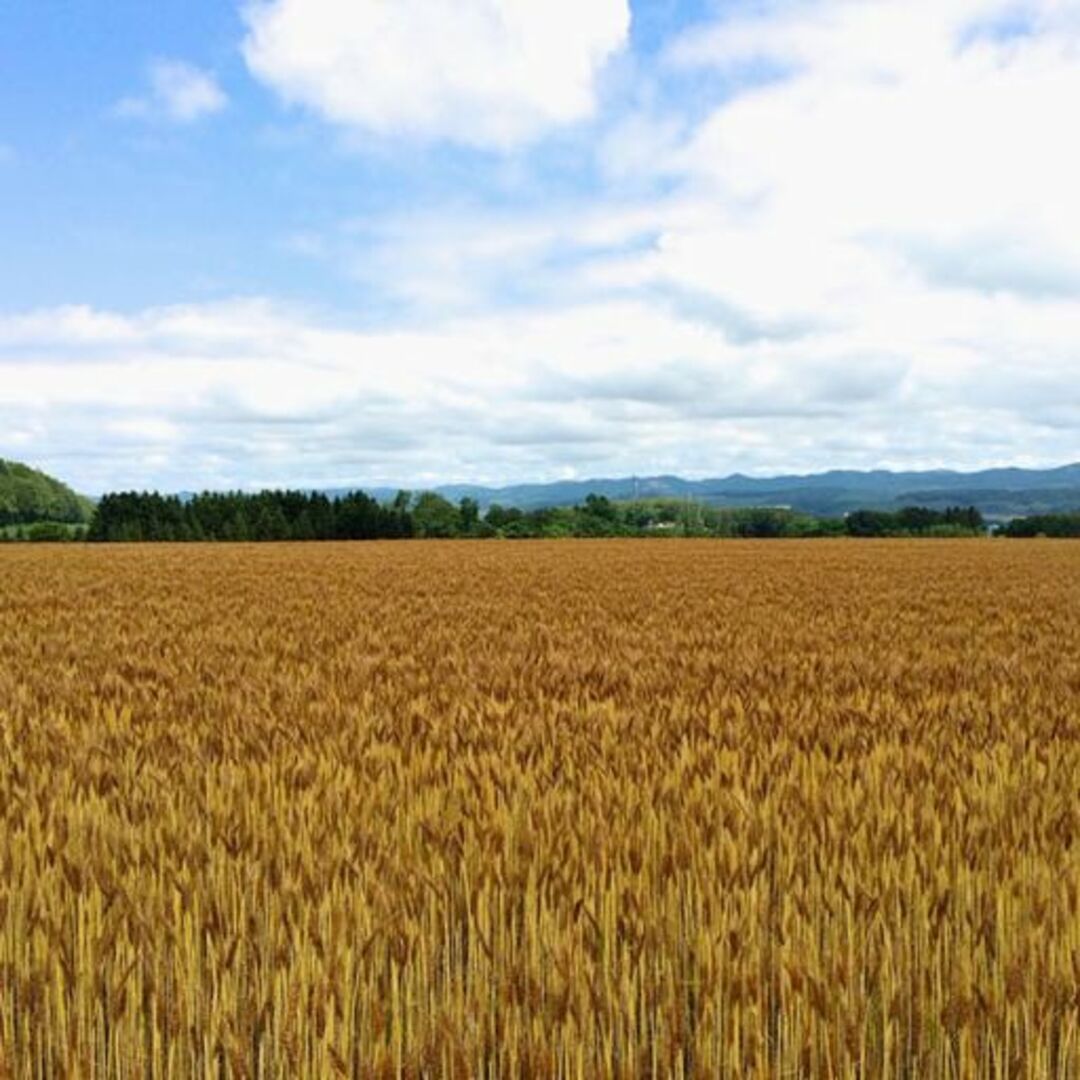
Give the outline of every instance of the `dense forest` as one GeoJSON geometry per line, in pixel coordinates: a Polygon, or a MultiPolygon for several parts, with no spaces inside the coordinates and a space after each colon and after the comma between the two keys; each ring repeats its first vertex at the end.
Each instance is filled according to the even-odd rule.
{"type": "Polygon", "coordinates": [[[87,536],[90,541],[247,541],[398,539],[415,536],[414,515],[409,494],[403,492],[391,504],[383,505],[360,491],[332,499],[322,494],[296,491],[267,491],[256,494],[233,493],[204,493],[185,500],[175,496],[132,492],[106,495],[99,501],[87,536]]]}
{"type": "Polygon", "coordinates": [[[717,508],[686,500],[653,500],[617,502],[591,494],[578,506],[528,510],[492,505],[484,513],[476,501],[466,496],[454,504],[439,494],[399,492],[391,502],[381,503],[360,491],[332,498],[324,494],[298,491],[266,491],[259,493],[207,493],[188,498],[134,492],[106,495],[99,501],[87,538],[93,541],[228,541],[349,540],[417,538],[517,538],[679,536],[766,538],[839,536],[964,536],[986,532],[983,520],[976,508],[949,508],[942,511],[911,507],[895,512],[859,511],[844,518],[823,518],[780,508],[717,508]]]}

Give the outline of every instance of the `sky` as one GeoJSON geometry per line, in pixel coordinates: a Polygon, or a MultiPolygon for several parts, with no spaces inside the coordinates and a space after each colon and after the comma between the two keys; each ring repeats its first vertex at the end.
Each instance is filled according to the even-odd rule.
{"type": "Polygon", "coordinates": [[[1080,460],[1080,0],[154,0],[0,0],[0,456],[40,466],[84,491],[509,482],[670,473],[693,477],[865,468],[1044,466],[1080,460]]]}

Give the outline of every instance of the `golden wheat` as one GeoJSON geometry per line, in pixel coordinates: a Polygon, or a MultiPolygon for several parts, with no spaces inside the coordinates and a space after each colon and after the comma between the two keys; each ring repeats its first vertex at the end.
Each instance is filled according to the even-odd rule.
{"type": "Polygon", "coordinates": [[[603,542],[8,549],[0,551],[0,1076],[23,1077],[1080,1077],[1080,547],[1050,542],[603,542]]]}

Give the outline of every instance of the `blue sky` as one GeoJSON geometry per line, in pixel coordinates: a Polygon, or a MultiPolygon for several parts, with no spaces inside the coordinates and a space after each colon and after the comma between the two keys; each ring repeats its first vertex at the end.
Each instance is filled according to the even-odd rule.
{"type": "Polygon", "coordinates": [[[1080,166],[1067,103],[1080,98],[1080,5],[1070,0],[517,0],[259,0],[246,4],[68,0],[4,5],[0,34],[0,456],[34,462],[93,492],[114,488],[517,480],[672,471],[694,476],[843,467],[1048,464],[1077,458],[1080,445],[1080,166]]]}
{"type": "MultiPolygon", "coordinates": [[[[596,189],[595,167],[581,131],[514,150],[527,172],[510,176],[506,155],[432,138],[418,143],[391,138],[382,145],[350,149],[350,133],[328,128],[305,112],[289,108],[250,76],[240,48],[246,31],[242,5],[214,2],[109,3],[80,0],[62,4],[16,4],[5,13],[2,31],[3,92],[0,96],[0,124],[8,159],[0,176],[0,228],[13,257],[0,266],[0,294],[7,309],[81,303],[121,310],[240,293],[273,294],[353,308],[364,298],[334,269],[298,255],[296,239],[379,216],[398,207],[458,202],[513,208],[596,189]],[[117,105],[149,93],[147,75],[157,61],[177,59],[211,75],[229,101],[221,110],[182,124],[151,116],[136,124],[117,105]]],[[[635,11],[630,48],[620,60],[628,66],[656,56],[673,34],[704,19],[711,6],[698,0],[656,0],[635,11]]],[[[610,97],[633,98],[635,76],[629,71],[611,74],[610,97]]]]}

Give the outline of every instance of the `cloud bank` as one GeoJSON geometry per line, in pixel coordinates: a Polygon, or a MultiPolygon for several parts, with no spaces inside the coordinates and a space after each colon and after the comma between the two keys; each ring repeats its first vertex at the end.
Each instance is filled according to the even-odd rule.
{"type": "Polygon", "coordinates": [[[118,486],[179,488],[400,482],[507,481],[574,475],[680,472],[700,476],[732,471],[793,470],[841,466],[1060,461],[1075,451],[1074,366],[1066,354],[1078,328],[1075,308],[1051,303],[1041,325],[1025,322],[1022,300],[990,298],[970,313],[980,338],[914,358],[910,339],[889,343],[838,332],[736,342],[722,325],[682,316],[675,307],[629,299],[454,320],[424,329],[373,331],[336,326],[311,313],[257,300],[150,310],[132,317],[72,307],[0,320],[0,455],[19,457],[28,446],[50,448],[32,457],[91,492],[118,486]],[[1046,353],[1033,360],[1030,343],[1042,339],[1046,353]]]}

